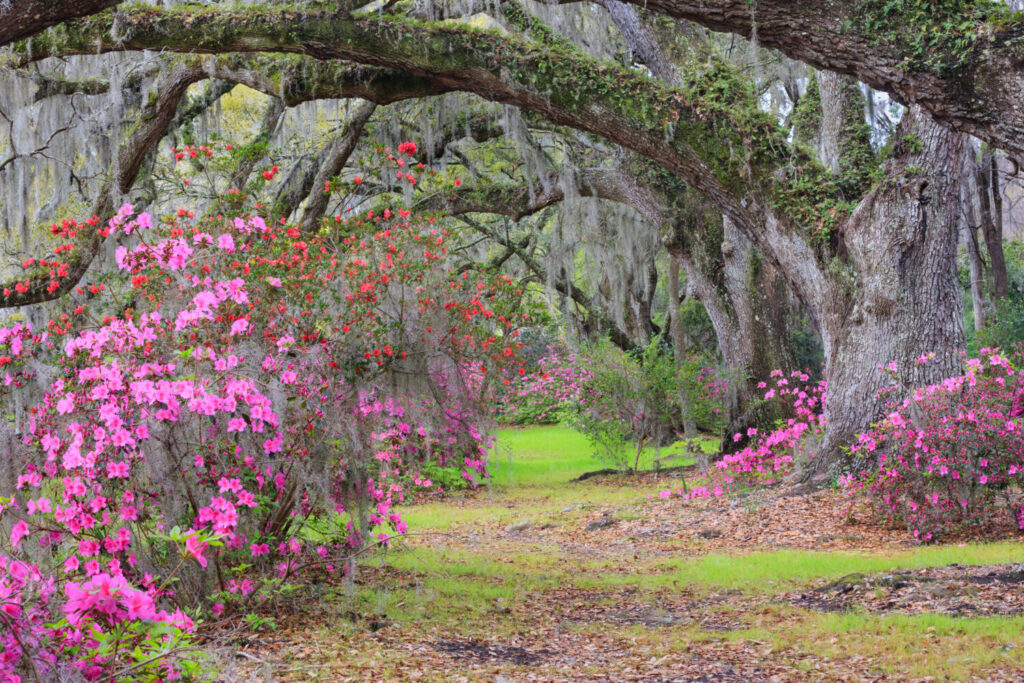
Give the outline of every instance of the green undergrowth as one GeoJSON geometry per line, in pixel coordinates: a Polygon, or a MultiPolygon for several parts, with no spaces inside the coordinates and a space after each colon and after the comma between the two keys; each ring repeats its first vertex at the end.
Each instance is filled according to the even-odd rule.
{"type": "MultiPolygon", "coordinates": [[[[683,604],[726,591],[677,623],[653,625],[567,619],[559,627],[583,633],[614,634],[663,655],[686,652],[690,644],[708,641],[754,643],[814,677],[826,660],[859,672],[893,679],[970,680],[993,668],[1002,671],[1024,667],[1024,617],[956,617],[928,614],[821,613],[785,602],[782,593],[826,585],[847,575],[881,573],[932,566],[1001,564],[1022,561],[1024,546],[1017,542],[922,546],[896,550],[824,551],[781,549],[714,551],[700,556],[610,549],[583,528],[599,512],[611,512],[619,519],[641,518],[652,483],[633,484],[614,478],[568,481],[594,467],[585,439],[565,428],[554,426],[501,430],[495,478],[490,489],[406,508],[404,513],[414,533],[382,557],[366,558],[366,567],[387,563],[387,579],[366,581],[340,601],[359,614],[383,615],[399,627],[469,638],[501,638],[530,631],[539,609],[577,590],[596,606],[606,602],[614,613],[625,602],[656,615],[667,604],[683,604]],[[701,619],[710,616],[728,628],[701,627],[701,619]],[[531,520],[526,530],[512,532],[504,525],[531,520]],[[553,535],[535,533],[538,527],[554,528],[553,535]]],[[[691,514],[683,503],[677,514],[691,514]]],[[[703,552],[699,544],[685,552],[703,552]]]]}

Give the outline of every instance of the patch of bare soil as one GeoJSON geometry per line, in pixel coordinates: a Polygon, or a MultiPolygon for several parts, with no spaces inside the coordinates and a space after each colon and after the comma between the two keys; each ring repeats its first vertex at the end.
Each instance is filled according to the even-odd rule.
{"type": "Polygon", "coordinates": [[[455,659],[461,659],[479,663],[499,662],[521,665],[535,665],[550,659],[558,653],[547,649],[528,649],[518,645],[491,642],[482,640],[463,640],[440,639],[433,641],[432,646],[436,651],[446,654],[455,659]]]}
{"type": "Polygon", "coordinates": [[[721,681],[725,683],[781,682],[799,679],[799,672],[792,667],[763,658],[765,645],[751,642],[693,642],[684,653],[665,654],[665,649],[655,644],[627,638],[609,631],[569,629],[554,629],[543,627],[508,638],[461,640],[433,639],[402,645],[418,656],[440,653],[449,663],[450,677],[429,680],[493,681],[497,683],[543,682],[548,683],[608,683],[622,681],[650,683],[694,683],[706,681],[721,681]]]}
{"type": "Polygon", "coordinates": [[[895,613],[914,614],[929,613],[964,616],[1018,615],[1024,613],[1024,564],[1011,564],[980,566],[952,565],[911,570],[904,570],[874,575],[852,574],[813,590],[788,594],[783,598],[794,605],[824,611],[841,611],[861,609],[874,613],[895,613]]]}

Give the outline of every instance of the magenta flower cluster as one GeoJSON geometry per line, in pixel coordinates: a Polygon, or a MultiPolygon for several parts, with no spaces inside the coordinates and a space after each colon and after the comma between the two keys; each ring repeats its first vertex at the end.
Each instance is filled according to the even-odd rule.
{"type": "MultiPolygon", "coordinates": [[[[843,483],[851,494],[868,496],[882,520],[908,528],[920,542],[930,541],[965,524],[984,522],[994,514],[1000,498],[1024,530],[1024,510],[1011,496],[1011,489],[1024,484],[1024,414],[1022,407],[1023,386],[1010,360],[995,349],[982,349],[982,357],[966,360],[964,373],[913,391],[903,400],[891,405],[886,417],[860,436],[850,449],[873,465],[863,474],[843,477],[843,483]]],[[[892,392],[899,387],[898,367],[893,363],[879,370],[893,377],[892,392]]],[[[925,364],[933,359],[926,355],[916,361],[925,364]]]]}
{"type": "Polygon", "coordinates": [[[397,508],[410,489],[430,491],[437,487],[419,471],[427,463],[456,468],[471,482],[486,476],[485,457],[490,442],[481,424],[493,406],[487,380],[518,366],[518,327],[531,323],[520,303],[522,291],[506,276],[457,273],[447,250],[448,232],[405,211],[350,225],[366,237],[335,242],[247,214],[197,219],[185,209],[158,222],[126,205],[106,227],[136,245],[118,248],[119,281],[108,280],[132,306],[115,314],[83,319],[73,332],[67,314],[40,333],[21,323],[0,329],[0,362],[4,391],[18,391],[38,381],[37,368],[48,368],[43,396],[24,422],[23,466],[14,489],[0,498],[0,683],[15,681],[30,671],[41,680],[66,674],[97,681],[129,672],[132,680],[173,680],[189,663],[173,656],[194,630],[194,616],[245,608],[293,582],[348,568],[354,553],[407,531],[397,508]],[[305,530],[314,523],[325,529],[354,513],[318,546],[308,542],[305,530]]]}
{"type": "Polygon", "coordinates": [[[578,405],[585,400],[585,389],[594,374],[578,361],[575,352],[549,344],[546,354],[537,361],[536,368],[531,372],[516,375],[510,382],[496,411],[497,418],[510,424],[542,424],[559,422],[563,409],[578,405]]]}

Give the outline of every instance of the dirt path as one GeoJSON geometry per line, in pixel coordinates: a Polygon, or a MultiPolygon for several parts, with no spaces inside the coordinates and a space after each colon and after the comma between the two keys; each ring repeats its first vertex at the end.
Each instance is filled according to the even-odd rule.
{"type": "MultiPolygon", "coordinates": [[[[586,500],[477,495],[446,504],[447,528],[412,537],[404,550],[389,553],[388,564],[363,567],[354,586],[327,586],[276,617],[276,629],[238,635],[217,652],[223,680],[418,681],[552,681],[607,681],[682,682],[979,680],[1022,681],[1024,566],[1009,561],[973,569],[944,561],[957,547],[918,550],[905,534],[878,528],[860,510],[848,515],[842,500],[832,493],[761,492],[730,501],[679,502],[624,497],[616,484],[594,483],[586,500]],[[990,623],[969,619],[928,622],[935,615],[1003,615],[990,623]]],[[[1004,544],[968,551],[1008,561],[1019,547],[1004,544]]],[[[992,528],[989,535],[1005,536],[1008,529],[992,528]]]]}

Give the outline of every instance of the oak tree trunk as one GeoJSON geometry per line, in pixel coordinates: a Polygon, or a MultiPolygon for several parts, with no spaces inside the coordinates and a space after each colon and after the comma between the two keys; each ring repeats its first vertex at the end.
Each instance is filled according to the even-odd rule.
{"type": "Polygon", "coordinates": [[[889,167],[889,176],[859,205],[844,227],[854,273],[848,283],[841,277],[834,278],[827,300],[834,303],[819,320],[826,354],[827,395],[825,440],[820,449],[821,466],[844,465],[843,448],[883,413],[888,396],[880,396],[878,391],[892,382],[879,368],[895,360],[903,390],[935,382],[962,371],[960,353],[965,346],[961,292],[956,276],[956,253],[963,137],[940,127],[913,107],[909,109],[902,124],[902,158],[889,167]],[[933,352],[935,359],[921,365],[916,359],[933,352]]]}
{"type": "Polygon", "coordinates": [[[976,168],[979,204],[981,212],[981,226],[989,259],[992,282],[992,300],[996,301],[1005,297],[1009,290],[1007,269],[1003,249],[1001,202],[996,200],[996,196],[999,192],[998,177],[992,172],[994,167],[994,157],[990,149],[986,148],[982,153],[976,168]]]}
{"type": "Polygon", "coordinates": [[[685,340],[685,335],[680,314],[680,298],[679,275],[680,265],[676,259],[671,258],[669,263],[668,294],[670,317],[670,330],[673,348],[681,416],[684,427],[684,434],[687,439],[692,439],[698,436],[697,426],[694,417],[692,403],[690,399],[689,389],[683,380],[682,371],[684,366],[685,340]]]}

